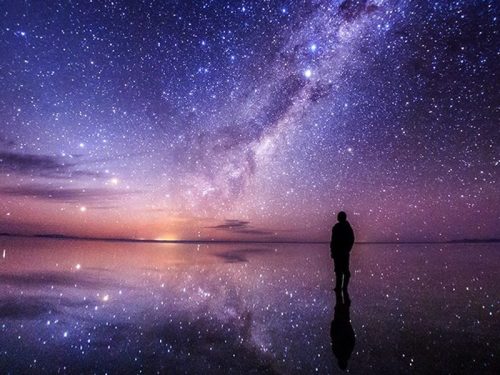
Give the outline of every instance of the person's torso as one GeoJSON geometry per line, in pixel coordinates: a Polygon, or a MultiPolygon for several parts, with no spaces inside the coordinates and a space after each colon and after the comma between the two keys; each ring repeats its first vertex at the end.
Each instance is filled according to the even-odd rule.
{"type": "Polygon", "coordinates": [[[337,223],[332,229],[332,247],[337,250],[342,251],[349,251],[352,245],[353,236],[351,227],[348,222],[343,222],[341,223],[337,223]]]}

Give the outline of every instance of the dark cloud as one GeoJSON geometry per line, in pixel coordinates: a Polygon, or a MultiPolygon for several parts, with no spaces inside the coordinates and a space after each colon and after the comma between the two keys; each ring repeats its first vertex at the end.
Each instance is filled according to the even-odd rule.
{"type": "MultiPolygon", "coordinates": [[[[84,202],[89,203],[115,200],[131,194],[137,193],[137,191],[123,191],[100,188],[78,188],[64,188],[60,189],[42,185],[27,185],[29,186],[0,187],[0,194],[14,196],[27,197],[36,199],[60,201],[68,203],[80,203],[84,202]]],[[[107,209],[112,207],[106,207],[107,209]]]]}
{"type": "Polygon", "coordinates": [[[27,154],[8,151],[2,151],[0,154],[0,173],[13,173],[27,175],[31,177],[37,176],[51,178],[65,178],[88,177],[99,177],[100,173],[87,170],[81,170],[77,169],[77,163],[73,162],[65,162],[56,157],[47,155],[43,155],[27,154]]]}
{"type": "Polygon", "coordinates": [[[41,297],[35,296],[23,296],[19,297],[9,297],[3,298],[0,302],[0,319],[15,319],[19,320],[24,319],[35,319],[44,315],[57,313],[63,308],[67,307],[72,308],[79,308],[89,304],[92,301],[79,301],[61,297],[53,297],[45,296],[41,297]]]}
{"type": "Polygon", "coordinates": [[[310,96],[310,100],[313,102],[317,102],[321,99],[326,97],[330,94],[332,90],[333,84],[329,83],[323,83],[319,82],[318,84],[314,86],[311,90],[310,96]]]}
{"type": "Polygon", "coordinates": [[[248,226],[249,222],[248,221],[232,220],[225,220],[225,223],[223,224],[218,225],[210,227],[208,228],[231,230],[248,226]]]}
{"type": "Polygon", "coordinates": [[[261,254],[270,252],[270,249],[266,248],[249,248],[247,249],[236,249],[216,254],[214,255],[218,257],[224,259],[226,263],[233,263],[248,262],[248,255],[257,254],[261,254]]]}
{"type": "Polygon", "coordinates": [[[15,142],[4,137],[0,136],[0,147],[10,148],[15,146],[15,142]]]}
{"type": "Polygon", "coordinates": [[[19,287],[29,287],[42,288],[48,286],[75,287],[75,285],[81,287],[95,288],[113,285],[113,281],[108,279],[103,279],[101,274],[97,277],[91,273],[79,271],[80,272],[39,272],[22,274],[12,273],[8,273],[0,274],[0,284],[9,285],[19,287]]]}
{"type": "Polygon", "coordinates": [[[377,10],[378,6],[374,4],[370,4],[367,0],[346,0],[339,5],[339,12],[342,17],[347,21],[352,21],[364,14],[368,14],[373,12],[377,10]]]}
{"type": "Polygon", "coordinates": [[[268,126],[271,125],[276,125],[282,117],[286,115],[290,109],[294,106],[301,91],[305,85],[305,81],[301,77],[295,74],[288,77],[274,87],[270,100],[256,119],[257,123],[262,123],[268,126]]]}
{"type": "Polygon", "coordinates": [[[225,220],[224,224],[220,224],[215,226],[206,227],[209,228],[216,229],[226,231],[233,233],[243,234],[260,235],[271,235],[274,233],[269,231],[265,230],[258,229],[250,226],[250,222],[238,220],[231,219],[229,220],[225,220]]]}

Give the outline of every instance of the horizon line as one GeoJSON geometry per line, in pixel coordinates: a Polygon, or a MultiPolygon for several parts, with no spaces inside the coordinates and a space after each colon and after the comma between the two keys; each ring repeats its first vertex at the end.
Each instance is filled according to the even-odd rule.
{"type": "MultiPolygon", "coordinates": [[[[131,238],[109,237],[90,237],[73,235],[55,234],[30,234],[8,233],[0,233],[0,237],[44,238],[49,239],[65,239],[89,241],[124,242],[155,243],[168,243],[191,244],[200,243],[205,244],[216,243],[237,243],[286,244],[327,244],[331,241],[297,240],[250,240],[236,239],[232,240],[228,239],[180,239],[172,240],[131,238]]],[[[415,240],[411,241],[355,241],[356,244],[439,244],[462,243],[493,243],[500,242],[500,238],[463,238],[465,239],[436,241],[428,240],[419,241],[415,240]]]]}

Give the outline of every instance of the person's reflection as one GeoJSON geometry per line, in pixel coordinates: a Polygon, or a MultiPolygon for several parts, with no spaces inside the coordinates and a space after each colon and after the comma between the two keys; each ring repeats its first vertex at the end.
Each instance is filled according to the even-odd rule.
{"type": "Polygon", "coordinates": [[[340,369],[345,370],[347,369],[347,365],[355,344],[355,335],[350,320],[350,306],[351,302],[347,291],[340,291],[336,291],[336,303],[334,313],[334,317],[331,323],[331,337],[332,349],[335,356],[337,358],[340,369]]]}

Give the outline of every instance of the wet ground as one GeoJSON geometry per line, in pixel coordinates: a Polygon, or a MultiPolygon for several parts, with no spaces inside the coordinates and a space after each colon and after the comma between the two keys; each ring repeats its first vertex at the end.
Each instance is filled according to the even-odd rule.
{"type": "Polygon", "coordinates": [[[377,373],[392,374],[410,373],[493,374],[500,371],[499,357],[500,244],[373,244],[355,245],[351,259],[352,282],[348,294],[335,295],[328,245],[280,244],[162,244],[0,237],[0,373],[245,373],[322,374],[341,373],[343,367],[355,374],[377,373]]]}

